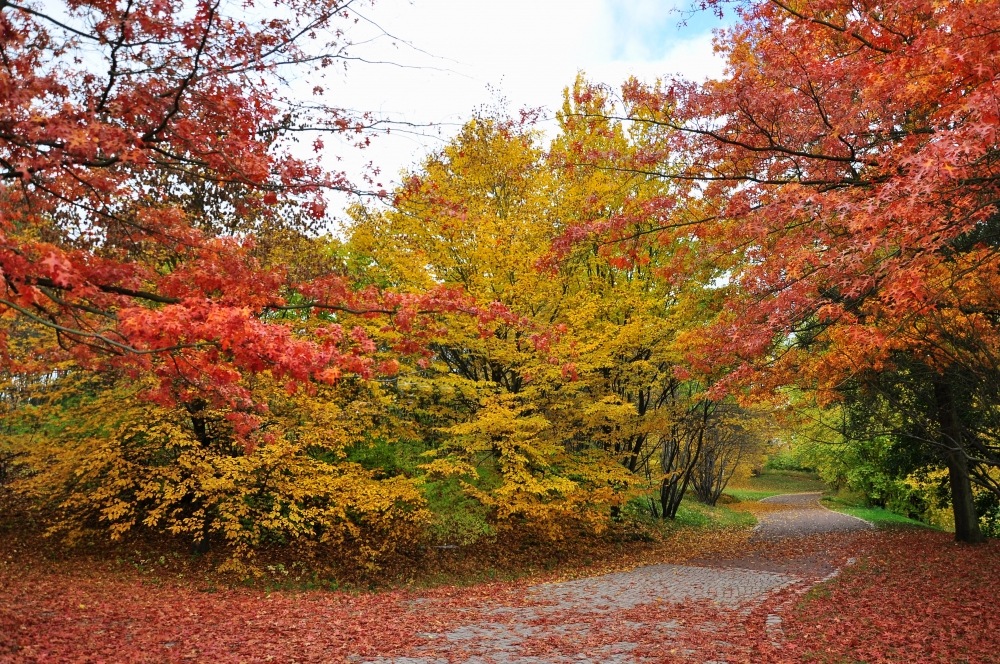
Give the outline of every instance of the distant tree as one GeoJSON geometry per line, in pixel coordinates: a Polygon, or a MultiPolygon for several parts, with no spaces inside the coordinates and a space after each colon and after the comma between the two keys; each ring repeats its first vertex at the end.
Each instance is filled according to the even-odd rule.
{"type": "Polygon", "coordinates": [[[724,402],[718,406],[704,437],[701,453],[693,469],[692,484],[695,494],[701,502],[714,506],[739,467],[746,460],[760,454],[768,439],[771,427],[766,424],[761,415],[746,411],[731,402],[724,402]]]}

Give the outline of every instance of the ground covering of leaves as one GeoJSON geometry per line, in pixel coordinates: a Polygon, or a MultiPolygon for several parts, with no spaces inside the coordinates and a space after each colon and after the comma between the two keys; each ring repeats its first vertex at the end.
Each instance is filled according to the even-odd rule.
{"type": "Polygon", "coordinates": [[[261,552],[256,563],[263,575],[246,588],[238,578],[215,572],[222,558],[213,554],[197,557],[171,549],[169,542],[142,540],[65,550],[58,538],[43,538],[27,516],[6,502],[0,532],[0,662],[339,662],[350,656],[370,657],[403,654],[427,641],[417,634],[474,621],[488,599],[517,604],[527,584],[626,569],[641,564],[681,560],[696,555],[719,555],[740,550],[748,540],[747,528],[699,530],[697,546],[684,531],[659,539],[647,530],[624,527],[601,538],[572,536],[556,541],[541,539],[529,531],[512,533],[460,550],[426,548],[376,571],[352,569],[342,561],[311,558],[302,566],[291,552],[261,552]],[[314,586],[330,588],[330,577],[323,575],[325,565],[338,566],[338,579],[348,590],[306,590],[314,586]],[[370,584],[380,591],[362,593],[370,584]]]}
{"type": "Polygon", "coordinates": [[[775,661],[862,662],[873,664],[892,662],[965,662],[969,664],[1000,662],[1000,609],[996,603],[1000,593],[1000,541],[993,540],[979,547],[954,543],[948,533],[903,530],[878,534],[875,540],[859,552],[858,564],[845,568],[835,580],[812,590],[785,616],[784,629],[788,639],[782,652],[771,653],[775,661]]]}
{"type": "MultiPolygon", "coordinates": [[[[161,579],[87,559],[40,560],[6,548],[0,568],[0,661],[7,662],[263,662],[267,661],[326,662],[412,654],[440,655],[457,662],[470,655],[426,636],[476,622],[496,607],[526,607],[538,602],[527,591],[528,583],[565,577],[578,569],[572,565],[522,580],[420,589],[396,589],[373,593],[282,591],[207,586],[204,579],[161,579]]],[[[748,545],[744,533],[708,532],[696,540],[696,530],[637,551],[639,563],[701,555],[700,564],[736,559],[746,566],[775,564],[783,558],[809,560],[808,551],[838,562],[851,553],[859,559],[832,581],[803,594],[801,586],[778,592],[748,612],[721,608],[701,601],[676,604],[653,602],[601,619],[600,614],[566,609],[538,612],[537,625],[569,625],[562,638],[578,649],[583,641],[592,652],[626,641],[638,644],[629,654],[638,661],[705,661],[706,657],[759,662],[964,662],[982,664],[997,661],[995,634],[1000,633],[1000,618],[994,602],[1000,591],[1000,547],[996,541],[979,547],[956,546],[947,534],[927,531],[882,532],[748,545]],[[765,630],[765,617],[774,610],[782,613],[784,640],[765,630]],[[650,625],[673,625],[668,631],[650,625]]],[[[547,637],[525,639],[520,647],[525,654],[555,658],[567,644],[547,637]]],[[[609,554],[597,571],[626,566],[637,561],[609,554]]]]}

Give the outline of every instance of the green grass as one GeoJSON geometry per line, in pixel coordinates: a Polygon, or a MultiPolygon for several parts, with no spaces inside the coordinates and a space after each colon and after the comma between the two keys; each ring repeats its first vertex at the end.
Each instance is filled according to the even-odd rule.
{"type": "Polygon", "coordinates": [[[830,509],[863,519],[881,528],[886,527],[903,527],[934,528],[927,524],[890,511],[883,508],[851,504],[833,497],[827,497],[822,500],[824,505],[830,509]]]}
{"type": "Polygon", "coordinates": [[[815,474],[800,471],[770,470],[744,481],[738,486],[730,486],[724,493],[739,501],[745,501],[756,500],[781,494],[822,491],[828,490],[826,486],[815,474]]]}
{"type": "Polygon", "coordinates": [[[750,527],[756,524],[756,518],[747,512],[734,510],[722,505],[712,507],[693,500],[683,500],[680,505],[674,523],[678,526],[684,527],[711,528],[750,527]]]}
{"type": "Polygon", "coordinates": [[[735,501],[740,502],[754,501],[780,494],[785,492],[770,490],[772,491],[736,488],[731,489],[727,488],[724,495],[732,497],[735,501]]]}
{"type": "Polygon", "coordinates": [[[756,520],[751,513],[732,509],[721,502],[714,507],[703,504],[691,495],[683,499],[673,520],[663,520],[650,514],[648,506],[648,498],[633,500],[626,509],[625,518],[633,521],[636,525],[664,533],[680,529],[721,529],[737,527],[751,527],[756,524],[756,520]]]}

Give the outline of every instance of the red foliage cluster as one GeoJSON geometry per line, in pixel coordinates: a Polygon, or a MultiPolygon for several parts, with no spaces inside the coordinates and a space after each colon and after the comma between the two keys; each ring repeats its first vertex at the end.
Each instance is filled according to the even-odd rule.
{"type": "Polygon", "coordinates": [[[737,381],[759,373],[748,358],[766,357],[776,339],[828,330],[829,353],[813,349],[762,363],[777,385],[791,377],[816,379],[824,390],[864,366],[879,370],[894,351],[908,351],[937,367],[956,363],[954,350],[942,354],[948,340],[978,334],[977,348],[993,348],[996,331],[978,317],[994,308],[995,248],[976,234],[995,221],[998,179],[994,163],[997,146],[998,18],[995,3],[910,0],[889,5],[821,0],[803,3],[739,2],[740,21],[720,37],[720,49],[729,61],[725,77],[702,85],[678,80],[661,89],[631,83],[624,96],[639,109],[657,109],[675,131],[670,141],[655,145],[648,157],[652,163],[668,162],[671,154],[685,154],[690,163],[678,179],[698,181],[697,197],[717,201],[715,221],[697,231],[718,256],[742,256],[730,276],[737,288],[727,305],[739,314],[720,322],[712,342],[720,355],[692,353],[693,365],[745,364],[727,380],[737,381]]]}
{"type": "MultiPolygon", "coordinates": [[[[343,375],[369,376],[395,367],[375,358],[375,344],[359,326],[313,329],[302,322],[320,311],[381,317],[402,333],[397,354],[419,352],[434,333],[430,312],[465,310],[475,315],[468,298],[447,286],[413,296],[359,287],[327,260],[301,258],[295,267],[266,248],[306,236],[323,225],[328,192],[353,188],[343,174],[328,172],[320,155],[303,156],[291,147],[290,132],[363,134],[372,118],[352,115],[317,98],[305,101],[280,85],[280,80],[322,78],[323,70],[347,57],[348,42],[341,27],[354,20],[352,2],[273,0],[250,15],[225,3],[207,1],[119,3],[88,0],[41,3],[0,2],[0,198],[0,318],[0,364],[18,374],[48,374],[56,362],[69,360],[93,370],[157,376],[161,387],[147,396],[163,404],[192,403],[238,411],[237,436],[257,425],[252,413],[265,409],[245,388],[244,377],[267,370],[293,388],[307,382],[333,383],[343,375]],[[17,341],[32,334],[32,353],[19,351],[17,341]]],[[[484,325],[507,313],[484,312],[484,325]]]]}

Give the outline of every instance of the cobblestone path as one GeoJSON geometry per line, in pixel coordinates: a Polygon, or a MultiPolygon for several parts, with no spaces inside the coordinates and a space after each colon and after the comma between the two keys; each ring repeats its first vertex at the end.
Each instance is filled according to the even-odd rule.
{"type": "Polygon", "coordinates": [[[796,537],[820,533],[852,531],[864,528],[872,528],[871,524],[859,518],[826,509],[819,504],[820,492],[781,495],[763,499],[762,502],[789,506],[789,509],[762,515],[760,522],[755,531],[755,537],[769,539],[796,537]]]}
{"type": "MultiPolygon", "coordinates": [[[[362,661],[374,664],[444,664],[448,662],[511,664],[622,664],[691,660],[691,642],[712,643],[712,657],[693,660],[711,663],[746,661],[738,639],[746,634],[751,612],[773,593],[790,586],[808,587],[836,570],[828,559],[814,551],[800,555],[776,554],[764,545],[740,558],[698,560],[686,565],[651,565],[625,572],[531,587],[517,602],[483,607],[476,621],[439,633],[427,633],[428,646],[414,656],[362,661]]],[[[789,508],[762,515],[752,539],[765,543],[792,538],[853,531],[872,527],[867,522],[827,510],[818,503],[819,493],[776,496],[767,500],[789,508]]],[[[780,639],[780,614],[758,615],[771,639],[780,639]]]]}

